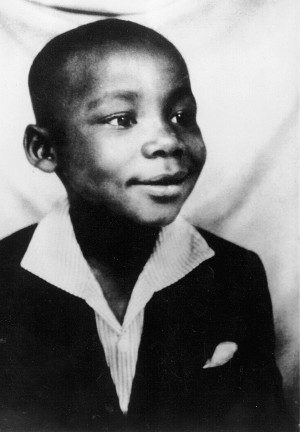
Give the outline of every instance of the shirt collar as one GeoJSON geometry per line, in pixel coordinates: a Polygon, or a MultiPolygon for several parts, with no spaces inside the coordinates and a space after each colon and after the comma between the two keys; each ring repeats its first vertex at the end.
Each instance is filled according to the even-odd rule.
{"type": "MultiPolygon", "coordinates": [[[[120,332],[120,326],[107,304],[97,282],[88,264],[84,258],[75,236],[69,213],[69,202],[65,200],[56,205],[52,212],[47,215],[38,225],[29,244],[28,248],[21,262],[23,268],[59,288],[83,299],[100,314],[112,326],[120,332]]],[[[214,253],[199,232],[188,222],[179,215],[174,222],[161,230],[153,252],[136,282],[123,323],[123,327],[128,325],[136,315],[143,309],[154,293],[178,281],[204,261],[212,257],[214,253]]]]}

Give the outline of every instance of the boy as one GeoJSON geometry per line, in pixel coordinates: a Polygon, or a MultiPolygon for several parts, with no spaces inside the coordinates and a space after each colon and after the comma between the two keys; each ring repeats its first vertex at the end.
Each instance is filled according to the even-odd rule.
{"type": "Polygon", "coordinates": [[[192,226],[177,215],[195,184],[205,160],[205,148],[196,119],[196,103],[192,93],[186,64],[176,48],[158,33],[137,24],[116,20],[104,20],[74,29],[50,41],[34,60],[29,77],[29,86],[37,124],[27,126],[24,143],[29,162],[44,172],[56,172],[67,190],[68,201],[60,204],[36,226],[26,228],[1,242],[1,430],[137,430],[166,431],[229,430],[246,431],[289,430],[282,399],[281,378],[274,360],[274,337],[271,305],[263,268],[255,255],[192,226]]]}

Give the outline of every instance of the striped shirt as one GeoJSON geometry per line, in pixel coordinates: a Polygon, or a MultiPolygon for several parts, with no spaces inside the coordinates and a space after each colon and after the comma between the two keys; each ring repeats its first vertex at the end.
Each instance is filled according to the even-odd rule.
{"type": "Polygon", "coordinates": [[[161,229],[154,249],[137,280],[130,299],[122,325],[118,321],[110,308],[94,275],[83,255],[76,239],[69,213],[69,207],[68,200],[63,200],[38,225],[21,263],[22,267],[51,284],[71,294],[81,298],[94,310],[98,333],[118,396],[120,408],[123,413],[127,413],[137,361],[139,347],[142,334],[145,307],[154,293],[174,283],[182,278],[202,262],[212,257],[214,253],[197,230],[179,215],[172,224],[161,229]]]}

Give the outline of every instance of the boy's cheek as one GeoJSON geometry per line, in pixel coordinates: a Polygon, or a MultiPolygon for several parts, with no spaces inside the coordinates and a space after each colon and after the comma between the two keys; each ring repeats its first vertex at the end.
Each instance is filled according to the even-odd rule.
{"type": "Polygon", "coordinates": [[[206,160],[207,153],[205,144],[204,143],[201,139],[196,139],[198,140],[194,140],[190,148],[191,155],[194,163],[196,164],[198,168],[200,173],[206,160]]]}
{"type": "Polygon", "coordinates": [[[178,138],[183,142],[190,151],[191,152],[198,156],[198,158],[202,160],[202,159],[206,157],[206,148],[200,130],[198,126],[196,126],[193,129],[184,131],[178,138]]]}

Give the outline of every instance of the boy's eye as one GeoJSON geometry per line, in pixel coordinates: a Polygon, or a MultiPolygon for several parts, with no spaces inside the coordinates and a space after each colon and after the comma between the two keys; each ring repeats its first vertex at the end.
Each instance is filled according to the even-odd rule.
{"type": "Polygon", "coordinates": [[[124,113],[120,113],[106,118],[103,120],[103,124],[104,123],[117,128],[129,128],[133,125],[137,123],[135,117],[131,114],[124,113]]]}
{"type": "Polygon", "coordinates": [[[185,127],[194,125],[196,122],[196,113],[193,111],[180,111],[178,112],[177,112],[173,115],[170,118],[171,123],[176,124],[181,126],[185,126],[185,127]]]}

